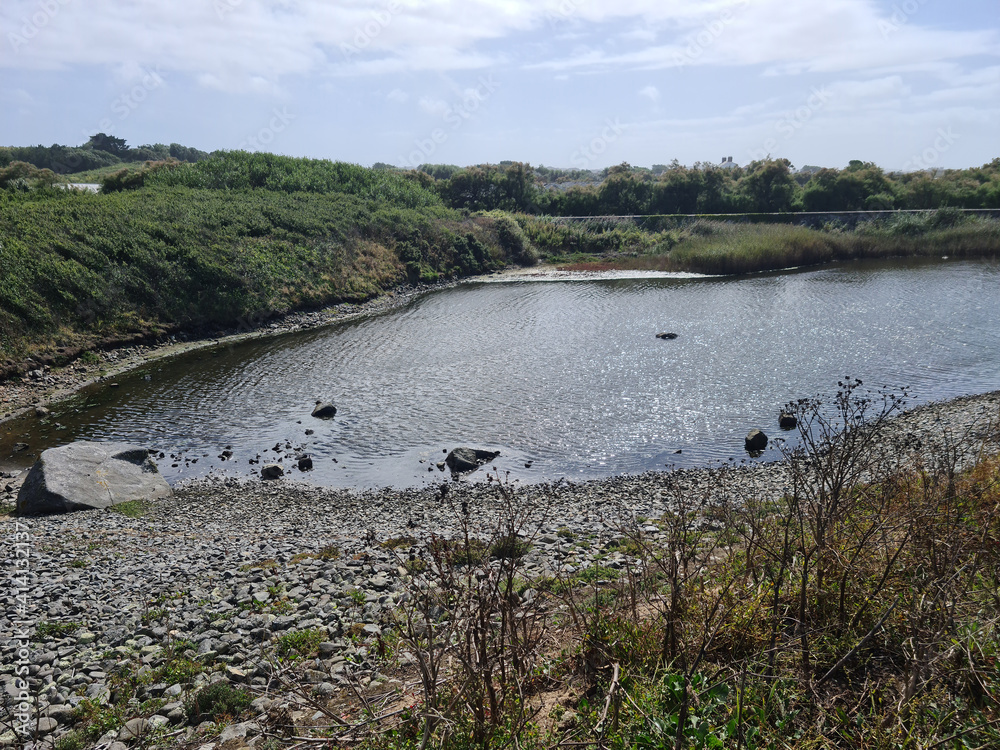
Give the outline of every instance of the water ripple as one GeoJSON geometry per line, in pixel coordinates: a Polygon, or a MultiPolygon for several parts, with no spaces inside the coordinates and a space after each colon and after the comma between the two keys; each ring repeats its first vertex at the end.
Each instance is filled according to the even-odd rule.
{"type": "MultiPolygon", "coordinates": [[[[1000,297],[996,262],[908,262],[838,265],[816,270],[740,278],[654,278],[472,284],[425,295],[400,310],[332,327],[196,353],[156,365],[99,395],[100,405],[57,415],[67,431],[29,439],[36,446],[82,438],[140,442],[182,457],[160,462],[170,480],[217,471],[243,475],[257,470],[248,460],[276,460],[275,444],[312,455],[316,469],[302,478],[317,483],[348,486],[415,485],[445,478],[436,466],[449,448],[463,443],[502,451],[497,466],[524,480],[605,476],[671,465],[699,465],[742,457],[742,438],[752,426],[772,430],[779,408],[789,400],[828,390],[846,373],[874,383],[911,387],[917,402],[1000,388],[1000,297]],[[340,409],[334,421],[313,420],[309,414],[316,399],[334,400],[340,409]],[[234,460],[224,463],[216,457],[225,445],[233,446],[234,460]],[[654,338],[663,329],[679,333],[671,342],[654,338]]],[[[6,456],[31,423],[0,434],[0,456],[6,456]]]]}

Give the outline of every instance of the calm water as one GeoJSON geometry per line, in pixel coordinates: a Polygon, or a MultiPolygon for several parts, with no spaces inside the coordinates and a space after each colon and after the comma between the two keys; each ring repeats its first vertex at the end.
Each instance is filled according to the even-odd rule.
{"type": "Polygon", "coordinates": [[[158,462],[170,482],[212,472],[246,476],[259,470],[249,459],[274,460],[270,447],[288,442],[313,455],[315,470],[290,475],[313,483],[340,486],[411,486],[445,479],[435,466],[447,449],[463,444],[502,451],[495,466],[524,481],[590,478],[664,467],[703,465],[744,458],[743,437],[753,426],[777,436],[776,415],[786,401],[831,390],[848,373],[872,384],[910,387],[912,404],[1000,388],[1000,265],[994,262],[919,262],[838,265],[816,270],[740,278],[637,279],[479,283],[427,294],[399,310],[342,325],[197,353],[155,364],[57,408],[47,426],[33,419],[0,427],[0,462],[27,464],[29,452],[77,439],[126,440],[184,457],[158,462]],[[315,399],[334,400],[340,411],[329,423],[309,417],[315,399]],[[13,442],[21,440],[32,447],[14,457],[13,442]],[[654,338],[660,330],[680,335],[670,342],[654,338]],[[229,462],[217,458],[226,445],[235,453],[229,462]]]}

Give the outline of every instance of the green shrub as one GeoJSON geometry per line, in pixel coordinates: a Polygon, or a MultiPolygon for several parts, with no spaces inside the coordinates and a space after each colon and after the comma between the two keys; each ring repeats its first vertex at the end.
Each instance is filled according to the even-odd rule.
{"type": "Polygon", "coordinates": [[[250,695],[241,689],[235,688],[225,682],[217,682],[201,689],[185,700],[185,710],[190,721],[194,723],[206,717],[214,722],[224,718],[233,719],[237,717],[248,708],[252,700],[250,695]]]}
{"type": "Polygon", "coordinates": [[[511,260],[520,265],[529,266],[536,265],[539,259],[538,253],[531,243],[518,222],[509,214],[499,211],[494,211],[484,214],[492,219],[494,229],[497,233],[500,245],[511,260]]]}
{"type": "Polygon", "coordinates": [[[75,730],[71,730],[57,739],[54,744],[54,750],[83,750],[88,743],[86,737],[81,733],[75,730]]]}
{"type": "Polygon", "coordinates": [[[518,559],[525,556],[531,548],[531,544],[527,541],[522,539],[516,534],[508,534],[497,539],[489,546],[489,554],[492,559],[518,559]]]}
{"type": "Polygon", "coordinates": [[[94,699],[84,698],[74,710],[74,717],[77,723],[81,724],[84,732],[89,739],[97,739],[109,731],[119,729],[127,719],[125,707],[118,705],[103,705],[94,699]]]}
{"type": "Polygon", "coordinates": [[[317,652],[319,645],[327,637],[323,630],[316,629],[309,629],[287,633],[278,638],[276,650],[278,656],[294,658],[314,656],[317,652]]]}

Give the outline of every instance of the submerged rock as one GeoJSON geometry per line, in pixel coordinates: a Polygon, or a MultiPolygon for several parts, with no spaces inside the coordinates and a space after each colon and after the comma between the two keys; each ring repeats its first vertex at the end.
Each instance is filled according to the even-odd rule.
{"type": "Polygon", "coordinates": [[[745,449],[751,452],[762,451],[767,447],[768,441],[767,435],[759,429],[752,429],[745,438],[745,449]]]}
{"type": "Polygon", "coordinates": [[[17,496],[17,511],[19,515],[44,515],[90,509],[103,509],[120,503],[138,500],[154,500],[171,496],[172,492],[146,449],[121,443],[102,443],[81,441],[57,448],[45,450],[28,474],[17,496]]]}
{"type": "Polygon", "coordinates": [[[678,334],[673,332],[661,332],[656,334],[656,338],[660,339],[669,340],[676,339],[678,336],[678,334]]]}
{"type": "Polygon", "coordinates": [[[334,418],[337,412],[337,408],[334,404],[327,402],[317,401],[316,405],[311,414],[311,417],[323,419],[330,419],[334,418]]]}
{"type": "Polygon", "coordinates": [[[472,471],[491,461],[500,455],[499,451],[489,451],[464,447],[460,447],[451,451],[446,458],[445,463],[454,473],[462,473],[472,471]]]}

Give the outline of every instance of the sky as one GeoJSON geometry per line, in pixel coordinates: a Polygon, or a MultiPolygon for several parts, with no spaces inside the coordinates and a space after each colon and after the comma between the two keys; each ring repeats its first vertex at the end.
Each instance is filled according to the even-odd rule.
{"type": "Polygon", "coordinates": [[[316,0],[0,0],[0,145],[81,144],[97,131],[123,138],[131,145],[175,142],[205,150],[242,149],[412,168],[424,162],[464,165],[512,160],[547,166],[598,169],[624,162],[637,166],[660,164],[787,157],[794,166],[844,167],[852,159],[874,162],[889,171],[980,166],[1000,155],[1000,0],[316,0]]]}

